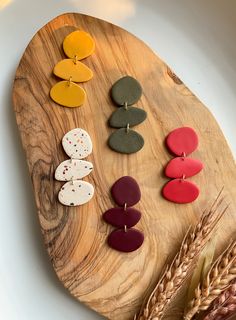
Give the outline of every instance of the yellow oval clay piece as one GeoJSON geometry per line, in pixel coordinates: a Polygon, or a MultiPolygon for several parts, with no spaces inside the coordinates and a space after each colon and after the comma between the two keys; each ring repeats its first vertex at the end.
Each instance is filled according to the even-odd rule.
{"type": "Polygon", "coordinates": [[[63,106],[68,107],[77,107],[81,106],[84,102],[86,98],[86,93],[83,88],[82,88],[78,85],[72,82],[66,81],[60,81],[53,86],[50,91],[50,95],[53,100],[57,103],[63,106]]]}
{"type": "Polygon", "coordinates": [[[59,62],[54,68],[53,73],[57,76],[68,81],[71,76],[71,81],[78,82],[84,82],[89,80],[93,77],[93,73],[91,69],[90,69],[84,64],[78,61],[74,61],[73,59],[64,59],[59,62]]]}
{"type": "Polygon", "coordinates": [[[63,44],[63,48],[65,53],[69,58],[73,58],[76,56],[78,60],[80,60],[87,57],[93,53],[95,48],[95,44],[94,41],[91,36],[87,33],[83,31],[79,30],[78,30],[71,33],[67,36],[65,38],[63,44]]]}

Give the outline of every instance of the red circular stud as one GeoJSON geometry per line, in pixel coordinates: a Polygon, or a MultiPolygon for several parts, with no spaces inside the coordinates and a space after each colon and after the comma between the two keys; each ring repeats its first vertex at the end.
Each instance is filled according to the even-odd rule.
{"type": "Polygon", "coordinates": [[[196,133],[192,128],[188,127],[182,127],[176,129],[169,133],[169,134],[166,139],[166,142],[167,146],[171,152],[179,156],[187,155],[193,152],[197,148],[198,144],[198,137],[196,133]]]}

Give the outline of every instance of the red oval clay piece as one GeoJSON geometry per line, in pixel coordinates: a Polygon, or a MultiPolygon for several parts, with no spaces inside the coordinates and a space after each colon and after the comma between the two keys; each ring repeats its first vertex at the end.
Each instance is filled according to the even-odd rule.
{"type": "Polygon", "coordinates": [[[164,197],[168,200],[177,203],[188,203],[192,202],[197,198],[199,194],[199,190],[197,186],[193,183],[189,181],[180,179],[176,179],[169,181],[163,188],[162,192],[164,197]]]}
{"type": "Polygon", "coordinates": [[[171,152],[179,156],[181,156],[184,154],[188,155],[189,154],[193,152],[197,148],[198,144],[198,137],[196,133],[192,128],[188,127],[182,127],[176,129],[169,133],[169,134],[166,139],[166,143],[171,152]]]}
{"type": "Polygon", "coordinates": [[[112,208],[106,211],[103,215],[103,219],[108,223],[116,227],[121,228],[125,226],[126,225],[128,229],[137,224],[141,217],[141,212],[133,208],[127,208],[125,211],[123,208],[117,207],[116,208],[112,208]]]}
{"type": "Polygon", "coordinates": [[[195,175],[200,172],[203,168],[203,163],[199,160],[190,158],[182,157],[177,157],[171,160],[170,160],[165,169],[165,174],[167,177],[174,178],[181,178],[184,176],[187,178],[195,175]]]}
{"type": "Polygon", "coordinates": [[[143,233],[133,228],[129,229],[125,232],[124,229],[119,229],[112,231],[108,237],[108,245],[112,248],[119,251],[126,252],[131,252],[137,250],[142,244],[144,240],[144,237],[143,233]]]}
{"type": "Polygon", "coordinates": [[[114,200],[119,206],[124,206],[126,202],[128,207],[134,205],[139,202],[141,198],[141,194],[140,189],[135,179],[129,176],[124,176],[117,180],[113,185],[111,189],[111,193],[114,200]]]}

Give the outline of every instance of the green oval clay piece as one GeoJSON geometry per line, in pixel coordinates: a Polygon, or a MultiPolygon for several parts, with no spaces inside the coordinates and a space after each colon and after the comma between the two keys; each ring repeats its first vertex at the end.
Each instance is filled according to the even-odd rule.
{"type": "Polygon", "coordinates": [[[126,105],[131,105],[137,102],[140,98],[142,94],[142,90],[141,86],[137,80],[132,77],[128,76],[125,76],[120,79],[114,83],[111,89],[111,96],[113,100],[117,105],[122,106],[126,103],[128,104],[126,105]]]}
{"type": "Polygon", "coordinates": [[[112,133],[109,138],[108,143],[109,147],[113,150],[120,153],[129,154],[134,153],[138,151],[142,148],[144,144],[144,140],[142,136],[138,133],[133,130],[129,129],[128,133],[126,128],[121,128],[112,133]]]}
{"type": "Polygon", "coordinates": [[[120,108],[113,112],[109,120],[109,124],[111,127],[118,128],[126,128],[129,123],[130,128],[141,123],[146,119],[147,115],[147,113],[143,110],[139,108],[133,107],[128,107],[127,109],[123,107],[120,107],[120,108]]]}

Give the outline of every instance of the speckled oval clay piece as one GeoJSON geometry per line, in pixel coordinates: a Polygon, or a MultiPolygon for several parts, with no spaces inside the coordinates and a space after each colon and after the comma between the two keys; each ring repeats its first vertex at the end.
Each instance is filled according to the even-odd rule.
{"type": "Polygon", "coordinates": [[[92,163],[84,160],[72,159],[68,160],[66,160],[59,164],[55,171],[55,179],[59,181],[65,181],[76,180],[81,179],[90,174],[93,169],[93,167],[92,163]]]}
{"type": "Polygon", "coordinates": [[[63,205],[70,206],[75,206],[82,205],[90,201],[93,196],[94,192],[94,187],[89,183],[85,181],[81,180],[75,180],[72,182],[68,182],[64,184],[58,194],[58,199],[63,205]]]}

